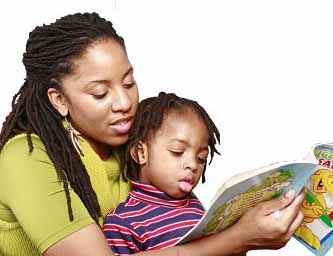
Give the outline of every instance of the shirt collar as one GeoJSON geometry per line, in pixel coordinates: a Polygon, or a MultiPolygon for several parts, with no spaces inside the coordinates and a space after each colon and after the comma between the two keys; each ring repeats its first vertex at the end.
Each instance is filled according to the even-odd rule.
{"type": "Polygon", "coordinates": [[[179,199],[171,197],[165,193],[161,191],[155,187],[151,185],[146,184],[136,181],[131,180],[131,183],[132,189],[130,193],[131,198],[139,200],[170,207],[181,207],[186,206],[189,202],[189,198],[188,196],[184,198],[179,199]]]}

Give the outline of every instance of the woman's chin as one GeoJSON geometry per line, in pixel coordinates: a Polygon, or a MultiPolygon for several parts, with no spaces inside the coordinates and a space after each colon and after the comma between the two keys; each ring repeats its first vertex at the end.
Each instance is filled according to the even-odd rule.
{"type": "Polygon", "coordinates": [[[128,134],[122,134],[124,135],[119,135],[115,137],[114,137],[107,141],[107,144],[111,146],[112,147],[116,147],[126,144],[128,140],[128,134]]]}

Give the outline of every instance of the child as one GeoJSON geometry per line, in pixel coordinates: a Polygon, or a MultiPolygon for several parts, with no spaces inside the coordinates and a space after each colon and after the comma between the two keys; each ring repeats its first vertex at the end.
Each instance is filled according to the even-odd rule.
{"type": "Polygon", "coordinates": [[[148,98],[139,103],[138,110],[130,134],[125,156],[127,168],[125,176],[131,179],[132,190],[126,201],[118,206],[115,210],[106,217],[103,230],[109,244],[116,255],[129,254],[144,251],[169,247],[176,244],[182,236],[186,234],[200,219],[205,211],[200,202],[191,192],[202,176],[203,183],[207,160],[209,152],[211,161],[215,153],[219,153],[215,147],[216,143],[220,138],[219,132],[215,125],[206,112],[197,102],[179,97],[174,94],[167,94],[162,92],[156,97],[148,98]]]}

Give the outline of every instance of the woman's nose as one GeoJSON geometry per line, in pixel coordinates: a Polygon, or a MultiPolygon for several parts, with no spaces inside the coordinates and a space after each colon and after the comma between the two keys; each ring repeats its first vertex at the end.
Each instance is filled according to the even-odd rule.
{"type": "Polygon", "coordinates": [[[116,88],[118,89],[114,89],[113,93],[114,93],[112,101],[112,111],[115,112],[127,112],[130,110],[131,106],[131,101],[128,93],[125,88],[116,88]]]}

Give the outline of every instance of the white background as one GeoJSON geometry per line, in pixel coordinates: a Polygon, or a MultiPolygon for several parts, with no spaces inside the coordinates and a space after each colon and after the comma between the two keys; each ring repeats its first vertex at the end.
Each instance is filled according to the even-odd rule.
{"type": "MultiPolygon", "coordinates": [[[[233,1],[128,0],[88,1],[21,1],[13,0],[1,5],[0,26],[1,35],[0,46],[0,68],[1,72],[0,115],[1,123],[10,110],[11,98],[21,85],[25,74],[21,61],[29,31],[37,25],[52,22],[60,16],[79,11],[95,11],[113,22],[119,33],[125,38],[130,59],[135,68],[135,75],[140,88],[141,98],[156,94],[161,90],[175,92],[182,96],[198,100],[209,112],[221,131],[221,157],[216,157],[207,171],[207,183],[198,187],[196,191],[206,206],[219,186],[225,179],[239,172],[246,171],[277,161],[299,159],[306,155],[308,150],[313,143],[333,141],[333,86],[333,36],[332,32],[333,18],[333,3],[329,1],[288,0],[272,1],[267,0],[233,1]]],[[[285,248],[277,251],[254,251],[247,255],[300,255],[304,256],[313,255],[293,239],[285,248]]]]}

